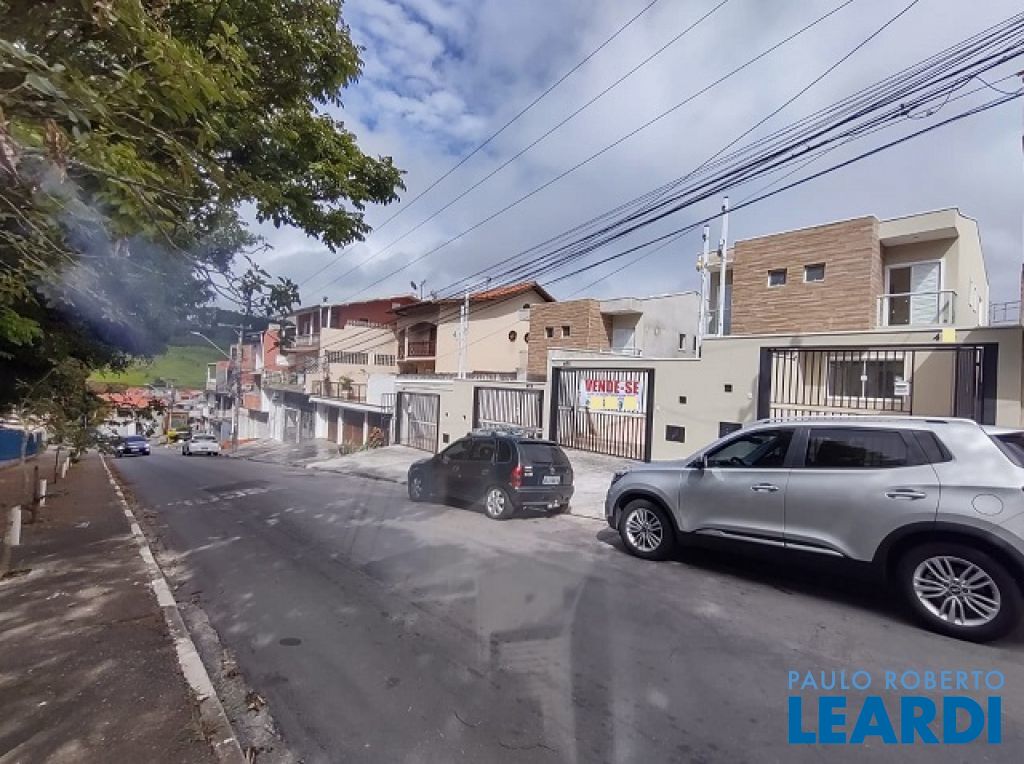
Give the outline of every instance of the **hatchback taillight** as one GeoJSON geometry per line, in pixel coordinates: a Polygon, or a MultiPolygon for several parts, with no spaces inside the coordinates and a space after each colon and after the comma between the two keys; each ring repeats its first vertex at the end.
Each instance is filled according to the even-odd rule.
{"type": "Polygon", "coordinates": [[[516,465],[511,473],[510,482],[512,488],[517,489],[521,487],[523,475],[523,467],[520,465],[516,465]]]}

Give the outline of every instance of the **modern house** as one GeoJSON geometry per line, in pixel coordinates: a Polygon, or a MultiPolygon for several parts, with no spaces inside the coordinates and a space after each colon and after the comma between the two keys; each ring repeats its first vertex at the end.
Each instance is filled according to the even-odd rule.
{"type": "MultiPolygon", "coordinates": [[[[467,337],[464,371],[515,377],[526,373],[531,309],[535,306],[554,302],[554,298],[535,282],[526,282],[470,294],[469,331],[467,337]]],[[[459,373],[460,317],[465,300],[452,298],[423,301],[397,309],[398,365],[400,374],[453,375],[459,373]]]]}
{"type": "Polygon", "coordinates": [[[696,351],[700,296],[696,291],[639,298],[629,297],[604,300],[584,299],[535,305],[531,311],[528,347],[528,374],[530,379],[546,379],[549,351],[556,348],[593,351],[639,357],[647,356],[668,358],[694,356],[696,351]]]}
{"type": "MultiPolygon", "coordinates": [[[[977,223],[953,208],[882,221],[870,216],[736,242],[726,261],[725,335],[788,334],[829,331],[862,331],[901,327],[976,327],[988,324],[989,286],[977,223]]],[[[711,261],[711,319],[709,334],[719,334],[717,325],[720,261],[714,256],[711,261]]]]}

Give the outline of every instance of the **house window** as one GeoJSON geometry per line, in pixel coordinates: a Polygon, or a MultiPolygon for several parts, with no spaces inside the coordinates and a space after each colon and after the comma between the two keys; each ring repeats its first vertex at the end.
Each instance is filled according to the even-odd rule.
{"type": "Polygon", "coordinates": [[[514,342],[517,338],[517,333],[515,330],[511,330],[508,334],[508,339],[510,342],[514,342]]]}
{"type": "Polygon", "coordinates": [[[563,325],[561,328],[562,332],[561,337],[569,337],[571,333],[571,327],[567,325],[563,325]]]}
{"type": "Polygon", "coordinates": [[[374,365],[392,367],[396,365],[396,356],[391,354],[374,354],[374,365]]]}
{"type": "Polygon", "coordinates": [[[529,332],[525,332],[523,338],[525,340],[523,341],[528,343],[530,335],[529,332]]]}
{"type": "Polygon", "coordinates": [[[687,350],[687,333],[679,333],[678,338],[678,349],[682,351],[687,350]]]}
{"type": "Polygon", "coordinates": [[[332,363],[356,365],[366,365],[370,362],[368,353],[362,352],[334,351],[329,351],[327,354],[328,363],[332,363]]]}
{"type": "Polygon", "coordinates": [[[547,338],[553,338],[554,336],[554,328],[552,327],[546,327],[545,330],[545,334],[547,338]]]}
{"type": "Polygon", "coordinates": [[[895,398],[896,380],[902,380],[904,375],[904,361],[900,359],[890,360],[832,360],[828,361],[827,393],[830,398],[850,398],[882,400],[895,398]]]}
{"type": "Polygon", "coordinates": [[[887,326],[910,325],[929,325],[949,323],[952,318],[952,306],[950,295],[942,292],[941,261],[927,261],[888,269],[887,289],[882,310],[887,326]]]}
{"type": "Polygon", "coordinates": [[[804,268],[804,281],[808,283],[819,282],[823,282],[825,279],[825,264],[823,263],[818,264],[806,265],[804,268]]]}
{"type": "Polygon", "coordinates": [[[768,271],[768,287],[778,287],[786,284],[787,278],[787,269],[777,269],[768,271]]]}

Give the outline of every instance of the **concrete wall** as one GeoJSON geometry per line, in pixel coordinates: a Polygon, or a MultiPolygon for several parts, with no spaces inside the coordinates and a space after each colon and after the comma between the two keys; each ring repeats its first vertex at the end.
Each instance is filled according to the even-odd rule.
{"type": "MultiPolygon", "coordinates": [[[[553,351],[550,365],[570,365],[583,368],[625,368],[646,367],[655,369],[655,399],[652,454],[654,460],[683,458],[717,437],[721,422],[750,422],[756,418],[760,351],[762,347],[824,347],[934,344],[935,330],[883,331],[774,336],[707,338],[702,359],[628,359],[579,351],[553,351]],[[670,424],[686,427],[685,443],[665,441],[665,427],[670,424]]],[[[998,343],[996,424],[1017,427],[1023,426],[1021,403],[1024,386],[1024,331],[1018,326],[957,331],[956,341],[963,343],[998,343]]],[[[941,410],[940,401],[949,399],[948,378],[932,376],[951,373],[945,356],[937,354],[920,356],[912,383],[915,387],[915,413],[926,414],[941,410]]],[[[545,404],[545,430],[550,433],[550,403],[545,404]]]]}
{"type": "MultiPolygon", "coordinates": [[[[700,295],[694,291],[685,293],[650,297],[636,300],[642,313],[636,327],[637,345],[643,356],[671,358],[691,356],[695,355],[695,345],[699,315],[700,295]],[[686,334],[684,349],[679,348],[679,334],[686,334]]],[[[602,304],[603,309],[608,310],[611,306],[609,301],[602,304]]]]}

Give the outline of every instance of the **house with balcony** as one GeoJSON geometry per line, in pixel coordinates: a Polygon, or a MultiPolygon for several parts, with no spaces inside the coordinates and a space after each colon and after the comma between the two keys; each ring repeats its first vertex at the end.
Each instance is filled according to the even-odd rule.
{"type": "MultiPolygon", "coordinates": [[[[473,293],[469,298],[470,311],[466,347],[465,371],[513,378],[526,375],[531,308],[554,302],[554,298],[536,282],[525,282],[473,293]]],[[[422,301],[397,309],[398,371],[403,375],[455,375],[459,372],[460,317],[464,299],[451,298],[422,301]]]]}
{"type": "Polygon", "coordinates": [[[684,457],[696,448],[755,419],[767,417],[897,415],[970,418],[981,423],[1018,427],[1024,424],[1021,404],[1024,387],[1024,331],[1018,321],[989,326],[989,283],[977,223],[953,208],[884,220],[869,216],[739,241],[727,252],[723,332],[718,331],[718,291],[721,263],[716,257],[710,261],[709,322],[696,356],[676,358],[630,357],[598,350],[558,347],[549,349],[545,431],[563,445],[633,458],[663,459],[684,457]]]}
{"type": "Polygon", "coordinates": [[[613,355],[672,358],[695,356],[700,303],[700,293],[688,291],[640,298],[630,297],[602,300],[590,298],[561,302],[538,304],[531,309],[528,337],[528,378],[534,380],[546,379],[548,354],[554,348],[588,350],[613,355]]]}

